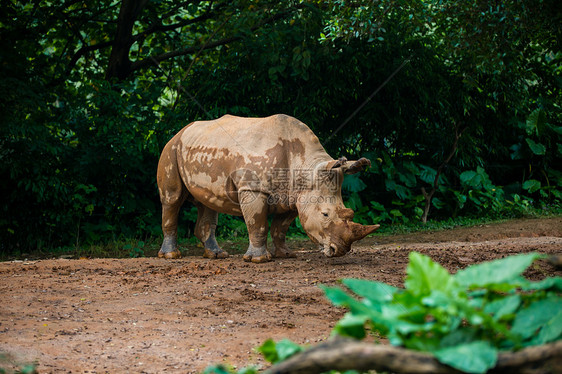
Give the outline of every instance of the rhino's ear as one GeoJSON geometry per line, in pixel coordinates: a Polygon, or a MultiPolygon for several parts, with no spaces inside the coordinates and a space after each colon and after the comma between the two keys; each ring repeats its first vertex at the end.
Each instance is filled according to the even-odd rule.
{"type": "Polygon", "coordinates": [[[372,166],[371,165],[371,161],[365,158],[360,158],[359,160],[355,161],[348,161],[344,164],[341,167],[345,174],[353,174],[363,170],[364,168],[372,166]]]}

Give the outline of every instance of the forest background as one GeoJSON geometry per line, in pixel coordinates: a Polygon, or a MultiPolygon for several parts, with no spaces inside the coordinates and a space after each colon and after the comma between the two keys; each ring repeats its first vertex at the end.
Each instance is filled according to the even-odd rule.
{"type": "MultiPolygon", "coordinates": [[[[7,1],[0,15],[0,192],[3,201],[0,219],[0,253],[6,255],[113,242],[127,238],[142,240],[160,237],[160,207],[155,175],[158,158],[163,146],[177,131],[192,121],[216,118],[224,114],[261,117],[281,112],[296,117],[312,128],[332,157],[369,158],[373,165],[367,172],[346,177],[342,190],[347,205],[357,211],[355,220],[362,223],[380,222],[385,225],[479,217],[496,218],[560,211],[562,199],[562,11],[557,0],[463,1],[352,1],[334,0],[284,1],[246,0],[186,1],[157,0],[7,1]]],[[[219,233],[223,237],[244,236],[243,220],[221,215],[219,233]]],[[[189,236],[196,213],[189,206],[182,211],[181,237],[189,236]]]]}

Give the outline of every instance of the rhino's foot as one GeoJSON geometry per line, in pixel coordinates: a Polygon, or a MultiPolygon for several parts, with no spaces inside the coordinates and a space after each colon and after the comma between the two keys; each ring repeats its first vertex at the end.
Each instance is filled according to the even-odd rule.
{"type": "Polygon", "coordinates": [[[176,259],[181,258],[181,254],[179,250],[177,249],[167,252],[163,252],[162,249],[158,252],[158,257],[161,258],[172,259],[176,259]]]}
{"type": "Polygon", "coordinates": [[[175,235],[165,235],[163,241],[161,248],[158,253],[158,257],[161,258],[172,259],[181,258],[181,254],[179,250],[177,245],[177,241],[175,235]]]}
{"type": "Polygon", "coordinates": [[[256,248],[250,245],[247,251],[242,258],[247,262],[260,263],[268,262],[272,260],[272,256],[265,246],[260,248],[256,248]]]}
{"type": "Polygon", "coordinates": [[[222,259],[227,258],[230,256],[229,255],[226,251],[220,250],[219,252],[215,252],[207,248],[205,248],[203,255],[204,258],[215,259],[222,259]]]}
{"type": "Polygon", "coordinates": [[[295,258],[297,257],[295,253],[292,252],[285,246],[281,247],[276,247],[274,252],[273,257],[278,258],[295,258]]]}
{"type": "Polygon", "coordinates": [[[268,262],[272,260],[272,258],[271,254],[267,254],[267,255],[260,256],[256,256],[244,255],[243,257],[244,261],[248,262],[259,263],[263,263],[268,262]]]}

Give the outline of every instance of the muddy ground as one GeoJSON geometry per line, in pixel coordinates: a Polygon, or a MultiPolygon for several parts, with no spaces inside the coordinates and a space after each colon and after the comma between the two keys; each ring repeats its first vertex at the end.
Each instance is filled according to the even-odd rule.
{"type": "MultiPolygon", "coordinates": [[[[427,254],[453,272],[470,264],[524,252],[562,253],[562,218],[529,219],[428,233],[393,236],[372,236],[354,245],[352,252],[341,258],[325,258],[309,241],[296,241],[289,243],[299,257],[262,264],[246,264],[239,253],[225,260],[207,260],[199,256],[200,249],[190,248],[191,255],[178,260],[166,260],[155,258],[123,259],[59,259],[0,263],[0,353],[0,368],[11,370],[17,365],[36,361],[40,373],[118,373],[199,372],[211,363],[227,363],[240,367],[250,364],[265,365],[260,355],[253,349],[268,339],[289,338],[299,343],[314,343],[327,339],[333,326],[344,313],[325,300],[317,284],[334,285],[339,278],[348,277],[373,279],[399,286],[403,284],[408,253],[415,250],[427,254]]],[[[526,273],[528,277],[536,280],[562,273],[547,262],[539,261],[526,273]]]]}

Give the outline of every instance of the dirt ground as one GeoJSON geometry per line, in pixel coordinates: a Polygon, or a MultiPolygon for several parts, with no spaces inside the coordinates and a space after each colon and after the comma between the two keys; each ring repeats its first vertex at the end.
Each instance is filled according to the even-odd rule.
{"type": "MultiPolygon", "coordinates": [[[[191,255],[178,260],[151,258],[127,259],[59,259],[0,263],[0,353],[0,368],[10,371],[16,366],[36,361],[40,373],[152,373],[169,372],[188,373],[201,372],[208,364],[225,363],[241,367],[251,364],[266,365],[254,348],[269,338],[277,339],[289,338],[296,342],[313,344],[328,338],[332,328],[343,313],[324,298],[317,284],[335,285],[338,279],[349,277],[372,279],[399,286],[403,284],[409,251],[418,251],[428,255],[453,272],[470,264],[514,254],[535,251],[549,254],[562,252],[562,218],[528,219],[437,232],[392,236],[374,235],[357,243],[348,255],[338,258],[326,258],[308,241],[290,242],[298,257],[261,264],[244,263],[241,253],[224,260],[207,260],[198,256],[202,249],[190,248],[191,255]]],[[[546,261],[539,261],[525,275],[536,280],[562,273],[546,261]]]]}

